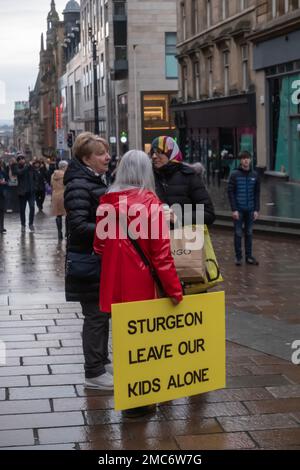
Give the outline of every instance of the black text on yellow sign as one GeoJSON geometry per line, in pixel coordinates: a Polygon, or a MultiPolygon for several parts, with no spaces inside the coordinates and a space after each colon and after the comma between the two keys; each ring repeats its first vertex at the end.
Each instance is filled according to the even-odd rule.
{"type": "Polygon", "coordinates": [[[114,362],[115,410],[126,409],[198,394],[225,387],[225,303],[224,292],[214,293],[186,296],[178,306],[174,307],[169,299],[163,299],[114,305],[112,309],[113,352],[114,362]]]}

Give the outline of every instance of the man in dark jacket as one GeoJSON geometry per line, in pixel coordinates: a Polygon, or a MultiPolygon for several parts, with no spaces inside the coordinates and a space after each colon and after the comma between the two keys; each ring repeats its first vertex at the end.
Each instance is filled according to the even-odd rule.
{"type": "Polygon", "coordinates": [[[47,171],[45,167],[46,166],[42,166],[42,162],[40,160],[36,160],[33,165],[36,173],[35,190],[35,198],[39,211],[43,211],[43,206],[45,199],[46,191],[45,187],[47,180],[47,171]]]}
{"type": "MultiPolygon", "coordinates": [[[[70,163],[64,177],[65,192],[64,197],[64,203],[67,215],[68,236],[67,247],[67,258],[76,254],[86,254],[88,259],[93,252],[94,235],[96,227],[96,213],[99,203],[99,199],[107,190],[104,176],[108,169],[110,159],[107,142],[92,133],[84,132],[77,137],[73,149],[74,158],[70,163]]],[[[77,301],[81,303],[84,319],[83,332],[82,336],[85,361],[85,387],[103,390],[113,390],[113,385],[112,371],[108,355],[109,316],[99,311],[99,300],[100,278],[96,276],[88,280],[85,275],[76,277],[69,272],[67,267],[65,288],[67,301],[77,301]]]]}
{"type": "Polygon", "coordinates": [[[239,267],[242,263],[242,245],[243,227],[244,225],[245,243],[245,248],[246,264],[259,265],[258,261],[252,256],[252,242],[253,222],[258,218],[260,207],[260,182],[257,173],[251,169],[251,156],[249,152],[243,150],[239,156],[241,163],[239,168],[231,174],[228,186],[228,194],[232,212],[232,216],[234,221],[234,240],[235,254],[236,258],[235,263],[239,267]]]}
{"type": "Polygon", "coordinates": [[[17,190],[19,198],[20,208],[20,215],[22,230],[22,232],[25,232],[26,224],[26,210],[27,202],[29,205],[30,212],[29,215],[29,228],[32,233],[34,229],[35,201],[36,173],[31,162],[26,163],[25,158],[22,154],[17,157],[17,165],[15,165],[13,172],[18,179],[18,185],[17,190]]]}

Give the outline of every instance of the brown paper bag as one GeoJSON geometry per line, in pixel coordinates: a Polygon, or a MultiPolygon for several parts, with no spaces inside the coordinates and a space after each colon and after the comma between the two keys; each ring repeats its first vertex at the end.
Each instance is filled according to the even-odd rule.
{"type": "Polygon", "coordinates": [[[204,234],[204,227],[200,225],[193,226],[186,226],[179,229],[172,230],[170,231],[171,251],[175,264],[178,275],[181,281],[188,282],[204,282],[206,273],[205,268],[204,234]]]}

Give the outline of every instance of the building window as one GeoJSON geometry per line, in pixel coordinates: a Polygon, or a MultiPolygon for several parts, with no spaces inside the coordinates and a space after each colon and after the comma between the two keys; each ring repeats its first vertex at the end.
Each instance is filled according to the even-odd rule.
{"type": "Polygon", "coordinates": [[[222,20],[225,20],[228,16],[228,0],[221,0],[222,4],[221,7],[222,5],[222,20]]]}
{"type": "Polygon", "coordinates": [[[210,55],[207,59],[207,63],[208,81],[208,96],[211,98],[213,94],[213,57],[211,56],[210,55]]]}
{"type": "Polygon", "coordinates": [[[193,75],[194,93],[194,98],[197,100],[201,99],[200,98],[200,66],[199,61],[197,61],[193,63],[193,75]]]}
{"type": "Polygon", "coordinates": [[[207,24],[207,28],[210,28],[212,24],[212,15],[211,4],[211,0],[207,0],[206,5],[206,12],[207,24]]]}
{"type": "Polygon", "coordinates": [[[81,81],[79,80],[75,82],[75,117],[78,118],[80,117],[81,103],[81,81]]]}
{"type": "Polygon", "coordinates": [[[176,57],[176,49],[177,37],[176,32],[172,32],[170,33],[165,33],[165,52],[166,74],[166,78],[173,79],[177,79],[178,77],[178,65],[176,57]]]}
{"type": "Polygon", "coordinates": [[[188,100],[188,72],[187,65],[183,65],[182,70],[182,83],[183,99],[186,103],[188,100]]]}
{"type": "Polygon", "coordinates": [[[249,50],[248,45],[244,45],[241,47],[242,63],[242,87],[243,91],[247,91],[248,90],[249,82],[249,50]]]}
{"type": "Polygon", "coordinates": [[[126,2],[124,0],[122,1],[115,1],[114,4],[114,15],[117,16],[126,16],[126,2]]]}
{"type": "Polygon", "coordinates": [[[70,109],[71,119],[73,122],[74,118],[74,95],[73,86],[70,86],[70,109]]]}
{"type": "Polygon", "coordinates": [[[182,36],[183,42],[186,38],[186,19],[185,2],[181,3],[181,11],[182,29],[182,36]]]}
{"type": "Polygon", "coordinates": [[[105,95],[105,82],[104,65],[104,54],[101,54],[100,63],[100,73],[101,91],[101,95],[105,95]]]}
{"type": "Polygon", "coordinates": [[[175,128],[172,116],[170,112],[170,105],[171,95],[167,93],[147,94],[146,92],[143,96],[143,118],[144,130],[170,130],[175,128]]]}
{"type": "Polygon", "coordinates": [[[229,51],[225,51],[224,53],[223,51],[223,58],[224,76],[224,95],[227,96],[229,95],[229,51]]]}
{"type": "Polygon", "coordinates": [[[198,0],[192,0],[192,35],[193,35],[197,34],[199,28],[198,17],[198,0]]]}
{"type": "Polygon", "coordinates": [[[90,91],[90,99],[93,99],[93,88],[92,71],[92,63],[90,63],[89,71],[89,75],[90,91]]]}
{"type": "Polygon", "coordinates": [[[300,0],[291,0],[291,4],[290,8],[291,10],[295,10],[299,8],[300,8],[300,0]]]}

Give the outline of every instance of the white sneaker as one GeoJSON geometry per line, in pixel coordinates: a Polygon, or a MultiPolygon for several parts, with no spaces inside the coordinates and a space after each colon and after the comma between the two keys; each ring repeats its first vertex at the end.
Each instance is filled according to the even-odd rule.
{"type": "Polygon", "coordinates": [[[86,378],[85,383],[85,388],[91,389],[104,390],[113,390],[114,387],[112,375],[107,372],[105,372],[105,373],[97,377],[93,378],[86,378]]]}
{"type": "Polygon", "coordinates": [[[111,375],[113,376],[113,364],[111,363],[109,363],[105,365],[105,368],[106,372],[107,372],[111,375]]]}

